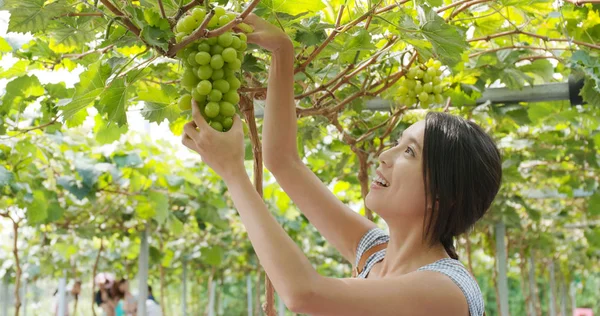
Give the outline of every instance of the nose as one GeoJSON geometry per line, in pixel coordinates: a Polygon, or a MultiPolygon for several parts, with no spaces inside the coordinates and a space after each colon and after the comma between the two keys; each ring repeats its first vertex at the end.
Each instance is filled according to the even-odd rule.
{"type": "Polygon", "coordinates": [[[382,166],[386,167],[390,167],[392,162],[391,153],[392,148],[386,150],[379,155],[378,159],[382,166]]]}

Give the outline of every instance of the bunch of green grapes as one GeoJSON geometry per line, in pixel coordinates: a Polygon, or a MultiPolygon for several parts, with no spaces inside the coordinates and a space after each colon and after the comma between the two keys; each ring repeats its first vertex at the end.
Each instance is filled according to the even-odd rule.
{"type": "Polygon", "coordinates": [[[406,74],[405,77],[400,78],[400,86],[397,91],[398,102],[408,106],[413,105],[419,102],[421,106],[426,108],[433,103],[443,103],[444,99],[442,95],[443,87],[441,78],[442,72],[441,67],[442,65],[440,61],[429,59],[426,64],[413,65],[406,74]]]}
{"type": "MultiPolygon", "coordinates": [[[[201,39],[192,43],[177,53],[177,57],[183,62],[184,70],[180,83],[187,92],[179,99],[178,104],[181,110],[186,111],[191,109],[191,103],[192,97],[197,103],[203,116],[214,129],[220,131],[228,131],[231,127],[240,97],[237,91],[241,85],[239,78],[243,57],[243,53],[247,47],[247,36],[243,33],[234,33],[229,31],[216,37],[201,39]]],[[[194,9],[187,15],[180,19],[176,26],[176,38],[179,42],[198,28],[206,16],[205,9],[199,7],[194,9]]],[[[215,7],[214,15],[208,24],[208,29],[213,29],[223,26],[236,18],[236,14],[227,12],[221,7],[215,7]]]]}

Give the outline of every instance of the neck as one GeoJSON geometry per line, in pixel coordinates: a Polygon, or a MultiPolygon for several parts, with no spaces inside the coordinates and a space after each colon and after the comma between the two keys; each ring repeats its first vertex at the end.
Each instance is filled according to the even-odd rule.
{"type": "Polygon", "coordinates": [[[412,272],[423,266],[434,262],[441,259],[449,257],[444,247],[440,242],[433,245],[423,239],[423,230],[422,225],[408,225],[405,221],[403,224],[392,225],[395,223],[389,223],[390,235],[390,241],[387,246],[386,255],[382,263],[380,272],[382,277],[385,276],[400,275],[412,272]]]}

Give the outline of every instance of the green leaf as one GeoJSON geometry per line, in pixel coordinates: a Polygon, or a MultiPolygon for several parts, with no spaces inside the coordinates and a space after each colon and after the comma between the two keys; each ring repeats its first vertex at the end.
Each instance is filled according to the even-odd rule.
{"type": "Polygon", "coordinates": [[[169,45],[167,40],[170,36],[170,32],[163,31],[159,28],[146,25],[141,31],[141,35],[144,40],[149,44],[153,46],[159,47],[165,51],[167,51],[169,45]]]}
{"type": "Polygon", "coordinates": [[[499,76],[502,82],[510,89],[523,89],[525,82],[529,82],[530,85],[533,85],[533,79],[521,71],[513,68],[507,68],[500,72],[499,71],[499,76]]]}
{"type": "Polygon", "coordinates": [[[13,49],[9,44],[4,38],[0,37],[0,53],[11,52],[13,49]]]}
{"type": "Polygon", "coordinates": [[[174,252],[170,249],[165,249],[163,253],[162,259],[161,262],[161,266],[166,267],[170,267],[173,259],[174,257],[174,252]]]}
{"type": "Polygon", "coordinates": [[[553,80],[554,71],[554,67],[548,60],[544,59],[539,59],[534,61],[530,64],[518,67],[519,70],[526,73],[531,73],[540,76],[544,81],[549,82],[553,80]]]}
{"type": "Polygon", "coordinates": [[[30,224],[38,224],[44,222],[48,215],[47,210],[47,202],[43,191],[38,190],[33,192],[33,200],[27,208],[27,218],[30,224]]]}
{"type": "Polygon", "coordinates": [[[14,177],[13,173],[5,168],[5,167],[0,165],[0,187],[3,187],[10,184],[13,181],[14,177]]]}
{"type": "Polygon", "coordinates": [[[23,75],[27,73],[27,67],[29,66],[30,62],[27,60],[19,60],[10,68],[6,70],[2,69],[0,72],[0,79],[10,78],[19,76],[23,75]]]}
{"type": "Polygon", "coordinates": [[[177,236],[183,233],[184,226],[182,222],[175,216],[169,216],[168,221],[168,228],[171,233],[177,236]]]}
{"type": "Polygon", "coordinates": [[[49,205],[49,206],[47,210],[47,214],[46,223],[51,223],[60,220],[63,216],[64,211],[63,209],[58,202],[54,202],[49,205]]]}
{"type": "Polygon", "coordinates": [[[99,96],[103,93],[106,88],[106,81],[111,73],[111,69],[109,65],[100,63],[102,62],[99,61],[89,66],[88,70],[80,74],[80,81],[75,87],[75,92],[71,101],[62,108],[63,112],[65,118],[69,118],[88,106],[99,96]]]}
{"type": "Polygon", "coordinates": [[[590,197],[588,204],[588,209],[589,215],[594,216],[599,216],[600,214],[600,192],[596,192],[595,194],[590,197]]]}
{"type": "Polygon", "coordinates": [[[224,249],[218,246],[212,246],[214,247],[206,248],[202,248],[201,251],[201,257],[205,263],[215,266],[219,266],[221,262],[224,255],[224,249]]]}
{"type": "Polygon", "coordinates": [[[36,97],[44,94],[44,89],[36,76],[22,76],[10,81],[6,86],[6,92],[3,99],[2,107],[0,107],[0,113],[8,113],[14,105],[20,105],[19,112],[25,109],[26,100],[31,97],[36,97]]]}
{"type": "Polygon", "coordinates": [[[257,11],[259,15],[265,14],[273,14],[279,12],[286,13],[292,15],[297,15],[301,13],[308,12],[315,12],[319,11],[324,8],[325,8],[325,4],[320,0],[262,0],[257,7],[257,11]]]}
{"type": "Polygon", "coordinates": [[[9,20],[8,31],[13,32],[19,32],[24,33],[29,32],[34,33],[46,30],[52,19],[59,16],[64,13],[68,12],[70,6],[64,1],[56,1],[52,2],[43,0],[6,0],[4,8],[9,10],[11,14],[9,20]]]}
{"type": "Polygon", "coordinates": [[[169,214],[168,207],[169,206],[168,201],[168,197],[162,193],[152,191],[148,195],[149,200],[153,207],[155,211],[154,217],[159,224],[163,224],[167,218],[169,214]]]}
{"type": "Polygon", "coordinates": [[[534,122],[539,122],[545,119],[554,113],[553,105],[552,104],[544,103],[533,103],[529,105],[528,114],[529,118],[534,122]]]}
{"type": "MultiPolygon", "coordinates": [[[[600,91],[598,91],[599,87],[594,87],[595,85],[594,81],[586,78],[584,85],[581,90],[580,93],[584,101],[591,105],[595,107],[600,107],[600,91]]],[[[600,143],[598,143],[597,146],[600,146],[600,143]]]]}
{"type": "Polygon", "coordinates": [[[96,140],[97,140],[99,144],[107,144],[111,143],[120,139],[121,135],[128,131],[128,125],[119,126],[121,127],[115,125],[109,126],[106,121],[102,119],[102,117],[99,113],[95,118],[94,132],[96,136],[96,140]]]}
{"type": "Polygon", "coordinates": [[[75,169],[80,176],[81,176],[83,185],[89,188],[93,188],[96,183],[97,183],[99,178],[102,173],[103,172],[96,168],[96,164],[97,162],[88,158],[78,159],[75,162],[75,169]]]}
{"type": "Polygon", "coordinates": [[[178,96],[178,91],[172,85],[162,85],[158,88],[148,86],[146,90],[142,90],[138,92],[138,99],[141,101],[145,101],[145,105],[141,112],[141,113],[148,121],[152,122],[161,123],[166,119],[172,122],[178,118],[181,112],[175,102],[176,100],[174,97],[178,96]]]}
{"type": "Polygon", "coordinates": [[[433,50],[439,57],[442,62],[452,66],[461,61],[461,55],[468,46],[467,42],[465,40],[465,36],[457,27],[447,24],[444,19],[439,16],[435,11],[425,7],[419,7],[425,11],[425,21],[420,24],[421,32],[426,39],[430,41],[433,46],[433,50]]]}
{"type": "Polygon", "coordinates": [[[106,125],[110,127],[110,123],[115,122],[119,126],[127,125],[126,108],[130,86],[125,86],[125,81],[123,77],[112,81],[109,87],[103,91],[97,107],[99,112],[103,114],[107,114],[109,121],[106,125]]]}
{"type": "Polygon", "coordinates": [[[74,195],[77,199],[82,200],[90,193],[91,189],[85,185],[79,184],[75,178],[71,176],[62,176],[57,179],[57,184],[61,186],[74,195]]]}
{"type": "Polygon", "coordinates": [[[137,153],[128,153],[130,154],[122,155],[115,155],[113,158],[117,167],[121,168],[124,167],[130,167],[137,166],[143,163],[142,159],[140,157],[137,153]]]}

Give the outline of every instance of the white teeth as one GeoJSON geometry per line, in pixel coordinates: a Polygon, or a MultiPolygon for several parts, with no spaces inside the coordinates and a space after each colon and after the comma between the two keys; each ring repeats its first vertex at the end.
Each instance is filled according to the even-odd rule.
{"type": "Polygon", "coordinates": [[[374,181],[381,185],[385,187],[389,186],[389,184],[385,179],[384,180],[381,176],[377,175],[376,176],[374,179],[374,181]]]}

